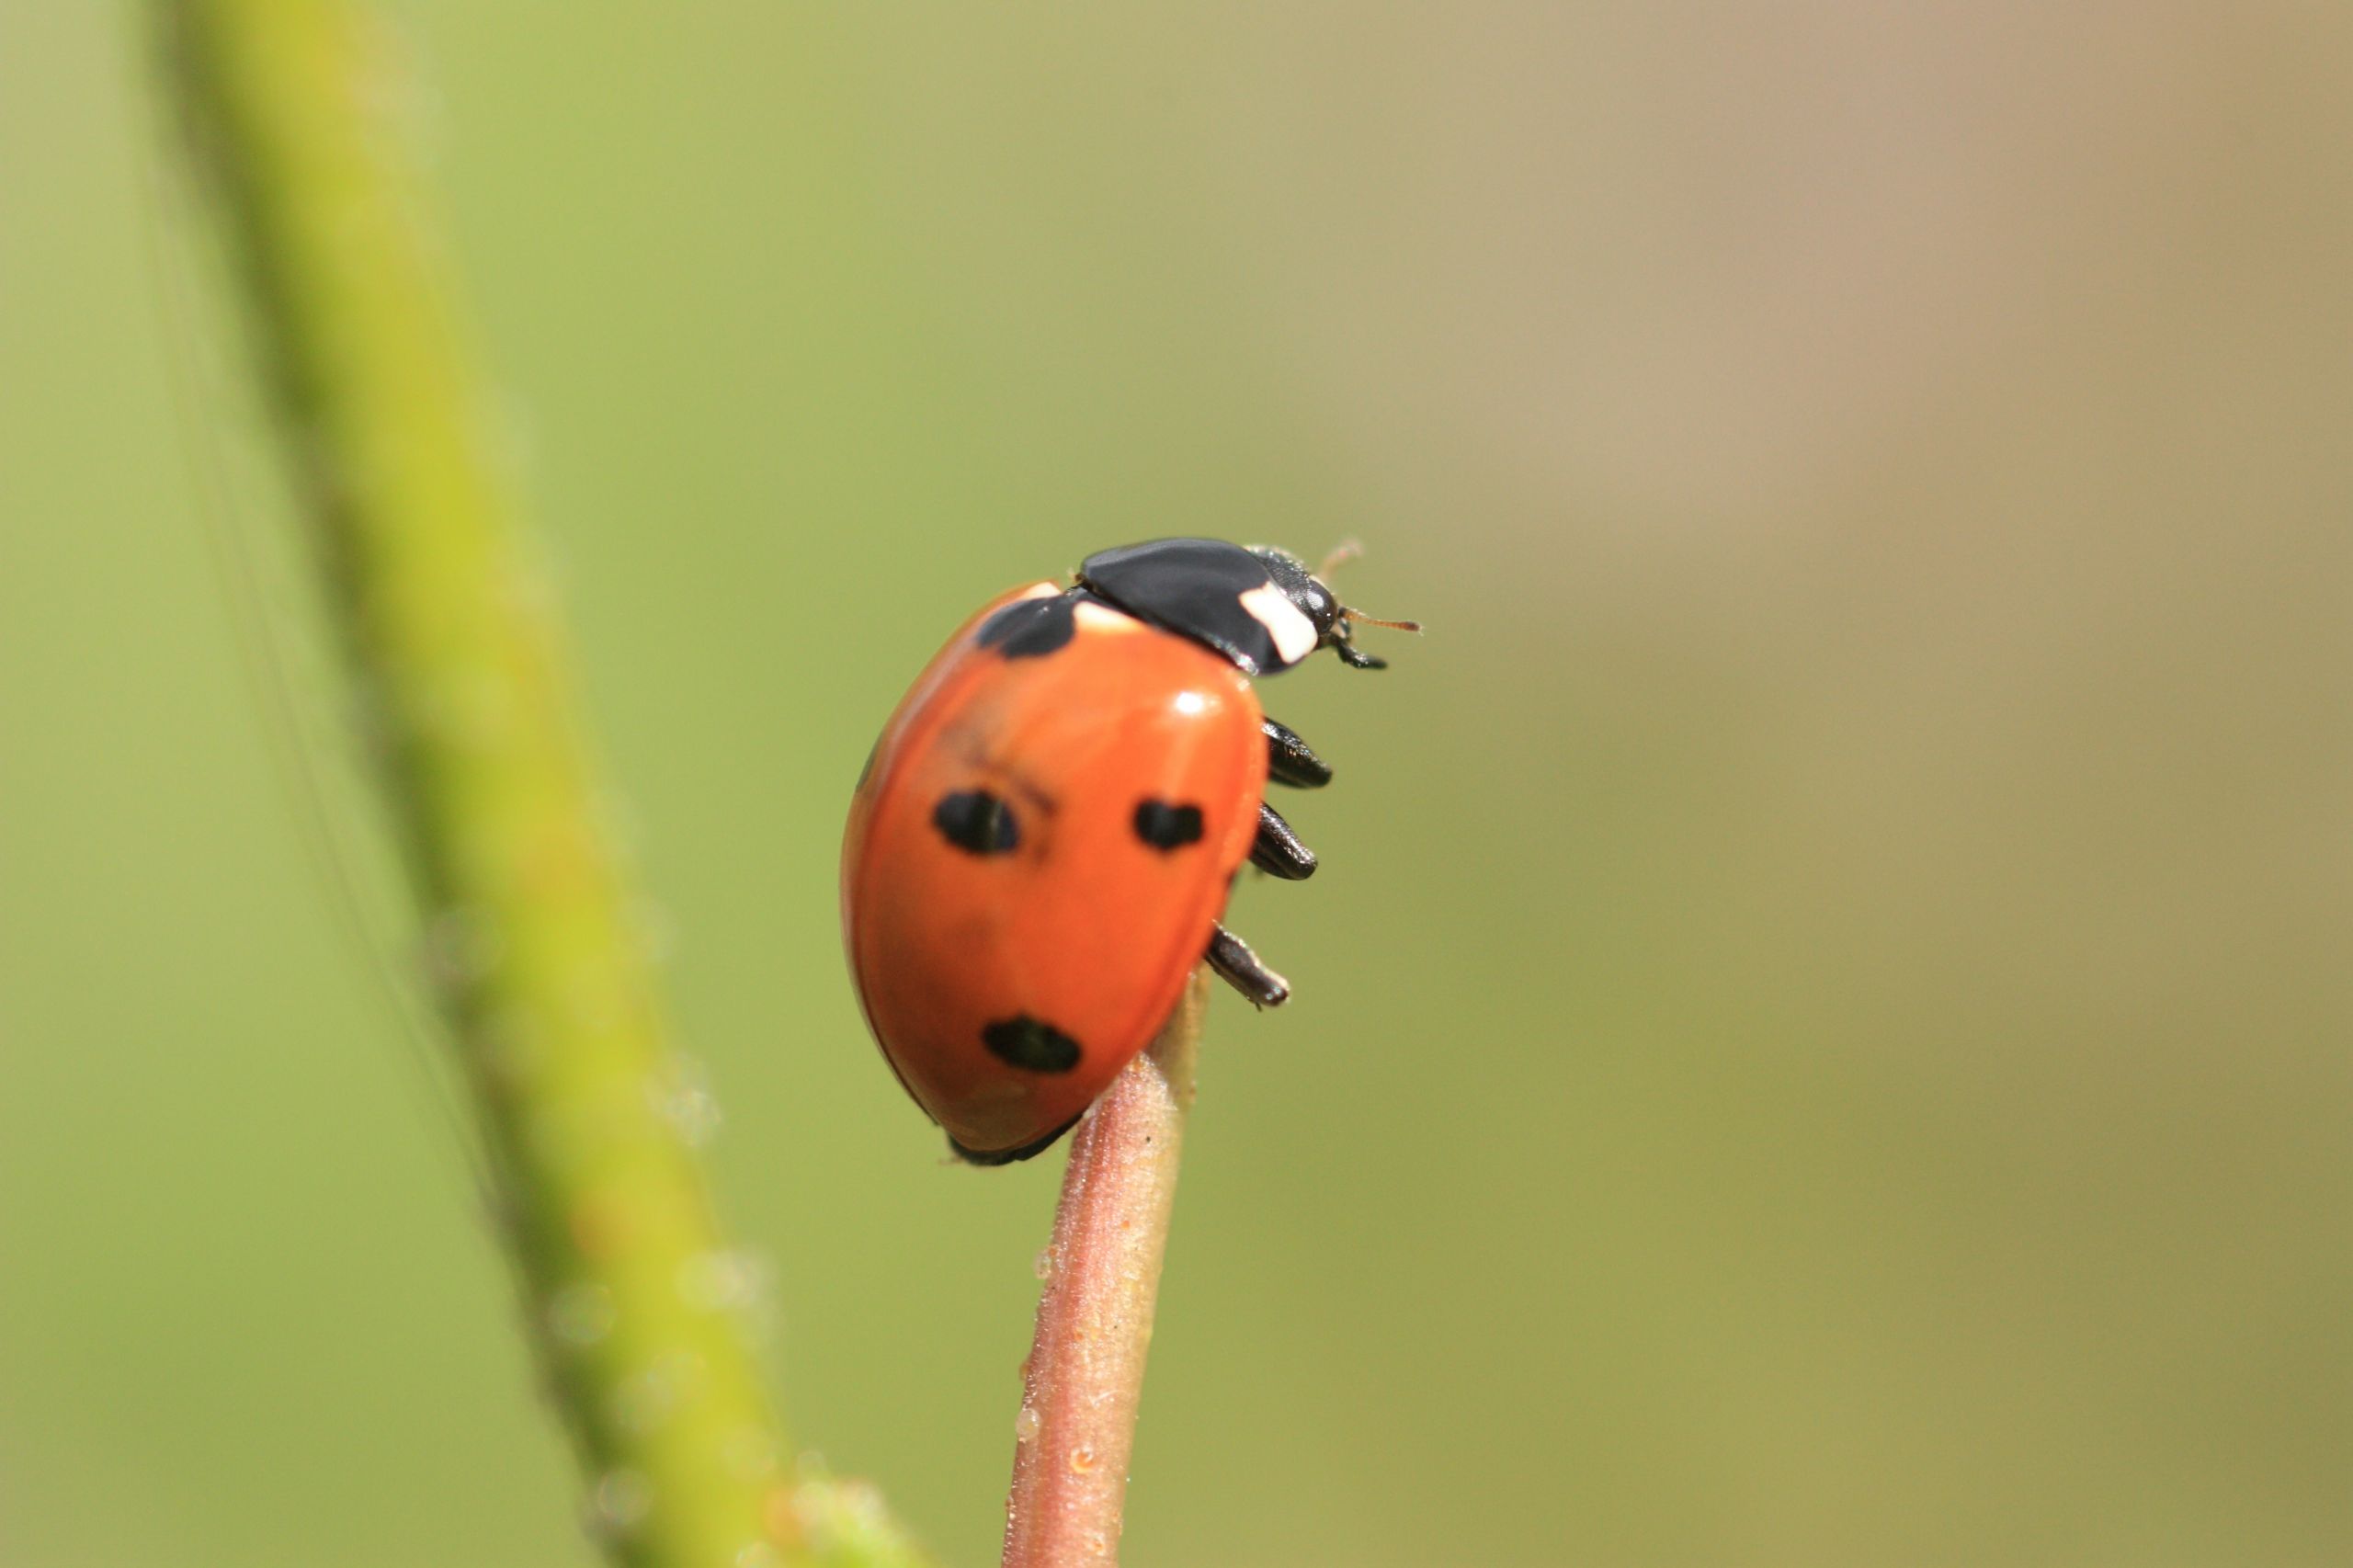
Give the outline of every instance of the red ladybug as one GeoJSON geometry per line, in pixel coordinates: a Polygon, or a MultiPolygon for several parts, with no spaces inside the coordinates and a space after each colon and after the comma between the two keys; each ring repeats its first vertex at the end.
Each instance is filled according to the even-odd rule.
{"type": "Polygon", "coordinates": [[[1320,788],[1332,772],[1293,732],[1262,714],[1249,677],[1279,673],[1327,646],[1353,668],[1383,666],[1351,642],[1352,624],[1365,621],[1291,554],[1204,539],[1176,538],[1092,554],[1068,586],[1043,581],[996,598],[962,627],[917,679],[882,732],[853,798],[843,848],[842,897],[847,958],[866,1017],[896,1074],[964,1160],[988,1165],[1026,1159],[1054,1142],[1165,1024],[1194,967],[1204,960],[1257,1006],[1284,1002],[1289,985],[1218,922],[1244,859],[1287,880],[1312,875],[1317,860],[1262,797],[1267,781],[1320,788]]]}

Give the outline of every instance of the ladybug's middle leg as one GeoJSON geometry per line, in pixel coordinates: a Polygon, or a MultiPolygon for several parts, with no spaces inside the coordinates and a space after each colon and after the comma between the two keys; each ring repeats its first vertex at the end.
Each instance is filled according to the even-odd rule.
{"type": "Polygon", "coordinates": [[[1284,880],[1303,880],[1314,873],[1319,861],[1313,852],[1302,843],[1288,823],[1271,806],[1260,804],[1259,822],[1250,858],[1256,867],[1284,880]]]}
{"type": "Polygon", "coordinates": [[[1290,995],[1288,981],[1266,966],[1248,946],[1221,925],[1216,927],[1204,959],[1214,970],[1256,1006],[1280,1006],[1290,995]]]}

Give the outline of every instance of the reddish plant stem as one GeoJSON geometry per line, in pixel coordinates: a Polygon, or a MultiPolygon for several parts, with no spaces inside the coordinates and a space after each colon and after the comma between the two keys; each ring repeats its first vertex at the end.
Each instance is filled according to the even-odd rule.
{"type": "Polygon", "coordinates": [[[1116,1563],[1131,1452],[1178,1167],[1183,1125],[1193,1097],[1195,1053],[1207,1000],[1208,971],[1195,975],[1158,1040],[1121,1073],[1074,1134],[1054,1226],[1032,1348],[1027,1362],[1001,1568],[1061,1568],[1116,1563]]]}

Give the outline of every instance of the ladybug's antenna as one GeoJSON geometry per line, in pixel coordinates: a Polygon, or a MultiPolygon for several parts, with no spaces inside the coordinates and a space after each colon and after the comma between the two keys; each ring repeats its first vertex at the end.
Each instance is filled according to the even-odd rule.
{"type": "Polygon", "coordinates": [[[1360,540],[1351,537],[1341,541],[1331,551],[1318,566],[1315,574],[1319,579],[1327,578],[1340,566],[1351,560],[1360,557],[1366,552],[1360,540]]]}
{"type": "MultiPolygon", "coordinates": [[[[1328,641],[1343,662],[1356,668],[1384,668],[1386,662],[1356,648],[1350,634],[1355,625],[1368,625],[1416,633],[1424,630],[1418,621],[1378,618],[1342,605],[1328,641]]],[[[1328,578],[1337,567],[1365,553],[1360,540],[1349,537],[1336,545],[1319,565],[1315,575],[1319,580],[1328,578]]]]}
{"type": "Polygon", "coordinates": [[[1351,633],[1358,624],[1366,624],[1418,633],[1422,629],[1418,622],[1374,618],[1355,610],[1342,608],[1330,643],[1343,663],[1358,669],[1378,669],[1386,667],[1386,661],[1363,652],[1356,646],[1351,633]]]}
{"type": "MultiPolygon", "coordinates": [[[[1315,574],[1319,579],[1327,578],[1340,566],[1365,554],[1365,548],[1358,539],[1351,537],[1339,541],[1319,565],[1315,574]]],[[[1424,629],[1416,621],[1381,619],[1343,606],[1338,613],[1343,620],[1418,633],[1424,629]]]]}

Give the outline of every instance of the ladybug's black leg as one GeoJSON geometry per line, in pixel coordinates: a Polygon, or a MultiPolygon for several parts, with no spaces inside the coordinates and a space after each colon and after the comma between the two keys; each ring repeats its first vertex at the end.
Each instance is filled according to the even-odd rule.
{"type": "Polygon", "coordinates": [[[1250,858],[1256,867],[1284,880],[1303,880],[1313,874],[1318,865],[1316,855],[1301,842],[1287,822],[1272,807],[1261,803],[1258,826],[1250,858]]]}
{"type": "Polygon", "coordinates": [[[1290,993],[1288,981],[1267,967],[1245,942],[1219,925],[1204,957],[1216,972],[1257,1007],[1279,1006],[1288,999],[1290,993]]]}
{"type": "Polygon", "coordinates": [[[1332,768],[1314,754],[1306,743],[1288,727],[1272,719],[1263,719],[1262,727],[1269,746],[1269,777],[1272,781],[1297,788],[1319,788],[1331,782],[1332,768]]]}

